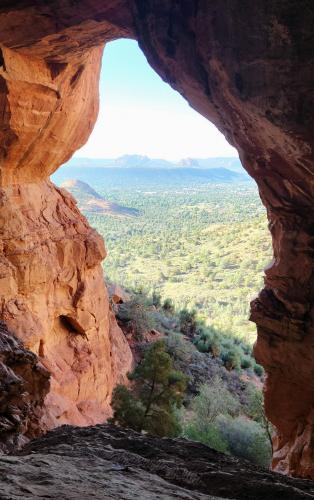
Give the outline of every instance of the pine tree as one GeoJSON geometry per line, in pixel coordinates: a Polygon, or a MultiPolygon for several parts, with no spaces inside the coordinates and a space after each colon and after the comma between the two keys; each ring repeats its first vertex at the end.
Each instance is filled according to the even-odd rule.
{"type": "Polygon", "coordinates": [[[181,406],[188,378],[182,372],[174,370],[172,359],[166,351],[164,341],[156,341],[147,352],[142,361],[128,377],[133,382],[133,386],[130,390],[124,386],[118,385],[113,392],[112,405],[114,412],[111,422],[140,431],[144,430],[152,434],[160,436],[174,436],[179,434],[180,428],[175,410],[181,406]]]}

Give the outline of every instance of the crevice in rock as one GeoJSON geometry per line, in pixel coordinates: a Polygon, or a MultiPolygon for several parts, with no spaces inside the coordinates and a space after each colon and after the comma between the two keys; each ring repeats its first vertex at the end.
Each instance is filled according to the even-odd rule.
{"type": "Polygon", "coordinates": [[[81,335],[86,337],[86,333],[79,323],[76,319],[68,315],[59,315],[59,320],[62,326],[72,334],[74,334],[81,335]]]}
{"type": "Polygon", "coordinates": [[[68,64],[66,63],[59,62],[53,61],[47,61],[47,65],[49,69],[53,80],[58,76],[67,68],[68,64]]]}

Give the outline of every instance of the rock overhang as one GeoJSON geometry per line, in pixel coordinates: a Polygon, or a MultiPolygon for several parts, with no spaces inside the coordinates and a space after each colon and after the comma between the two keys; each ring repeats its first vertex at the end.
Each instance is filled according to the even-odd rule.
{"type": "MultiPolygon", "coordinates": [[[[244,166],[256,181],[269,218],[274,250],[274,260],[267,270],[264,289],[252,306],[252,319],[257,323],[258,335],[255,352],[267,373],[265,396],[267,414],[276,426],[274,465],[280,471],[314,478],[313,416],[313,352],[314,344],[313,263],[314,83],[313,65],[314,53],[314,5],[306,0],[284,0],[248,2],[223,0],[178,2],[174,0],[113,0],[106,2],[87,0],[76,2],[62,0],[50,2],[26,0],[2,3],[0,10],[0,104],[1,116],[0,183],[8,204],[27,214],[34,198],[26,200],[25,191],[42,189],[40,205],[48,194],[55,200],[60,196],[46,181],[47,177],[87,140],[97,116],[98,106],[98,81],[103,44],[120,37],[136,38],[153,68],[197,110],[214,123],[238,150],[244,166]],[[18,199],[25,196],[22,206],[18,199]]],[[[73,314],[73,299],[88,288],[82,277],[88,272],[91,255],[94,264],[92,281],[100,279],[96,270],[101,258],[97,242],[88,257],[80,243],[69,242],[69,235],[64,235],[57,258],[68,255],[71,244],[82,257],[81,264],[73,269],[65,263],[56,281],[65,283],[60,296],[67,306],[66,311],[52,307],[51,278],[47,277],[46,309],[50,303],[51,322],[62,315],[73,314]]],[[[11,250],[6,247],[1,257],[6,267],[10,298],[18,299],[22,289],[24,298],[30,278],[25,271],[25,263],[31,256],[20,252],[13,259],[11,250]]],[[[55,220],[68,227],[73,239],[73,227],[68,224],[69,206],[60,204],[57,214],[42,206],[43,219],[41,231],[46,235],[45,245],[52,246],[55,220]]],[[[27,302],[32,314],[38,319],[38,309],[33,292],[29,288],[27,302]]],[[[8,299],[8,288],[1,294],[2,318],[8,299]]],[[[106,320],[100,322],[109,340],[109,309],[106,320]]],[[[83,234],[89,234],[89,229],[72,206],[81,223],[83,234]]],[[[22,223],[12,216],[12,226],[22,223]]],[[[121,348],[128,360],[127,348],[121,348]]]]}

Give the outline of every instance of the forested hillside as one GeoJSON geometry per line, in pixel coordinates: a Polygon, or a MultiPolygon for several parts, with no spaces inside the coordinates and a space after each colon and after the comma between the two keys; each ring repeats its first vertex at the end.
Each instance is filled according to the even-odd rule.
{"type": "Polygon", "coordinates": [[[69,191],[77,201],[81,211],[86,212],[90,214],[95,213],[99,215],[108,215],[116,217],[134,217],[139,215],[139,211],[135,209],[122,206],[107,200],[85,182],[75,179],[70,179],[61,183],[61,186],[69,191]]]}
{"type": "MultiPolygon", "coordinates": [[[[92,189],[72,190],[89,221],[105,238],[108,255],[103,265],[107,282],[121,285],[129,291],[127,302],[117,306],[112,298],[113,310],[133,350],[137,366],[131,378],[136,380],[134,393],[123,386],[117,386],[113,397],[114,421],[120,425],[160,435],[182,435],[190,439],[203,442],[218,450],[268,466],[271,453],[270,435],[271,429],[264,415],[261,387],[263,369],[252,357],[252,344],[255,338],[255,326],[248,321],[250,301],[263,285],[263,269],[271,257],[271,244],[267,226],[266,215],[253,181],[219,182],[199,174],[200,170],[189,167],[175,170],[157,169],[129,169],[122,168],[90,169],[82,168],[84,181],[97,191],[96,195],[104,198],[114,204],[138,210],[138,217],[119,217],[91,211],[85,199],[92,189]],[[167,394],[166,401],[155,401],[152,415],[164,415],[154,420],[149,412],[151,397],[145,397],[147,371],[144,367],[157,366],[157,372],[162,374],[166,363],[169,377],[176,378],[180,394],[167,394]],[[145,360],[147,348],[153,350],[145,360]],[[136,394],[142,394],[143,398],[138,400],[136,394]],[[177,400],[177,411],[172,405],[177,400]],[[172,363],[177,372],[171,371],[172,363]]],[[[66,176],[66,166],[61,172],[61,176],[66,176]]]]}
{"type": "MultiPolygon", "coordinates": [[[[85,212],[91,224],[104,236],[108,252],[104,265],[106,279],[132,289],[142,288],[149,293],[153,291],[160,293],[163,299],[170,298],[178,308],[196,309],[208,323],[229,334],[236,334],[252,342],[255,334],[255,326],[248,322],[249,302],[263,285],[262,270],[271,258],[271,244],[264,210],[253,182],[240,182],[224,183],[210,182],[204,177],[202,181],[188,182],[186,175],[176,177],[176,182],[172,182],[172,176],[165,173],[159,174],[159,169],[134,176],[133,183],[125,173],[124,169],[116,169],[113,177],[110,169],[98,169],[108,171],[104,177],[95,179],[93,168],[87,182],[110,202],[138,209],[141,215],[133,219],[117,218],[85,212]]],[[[59,175],[64,178],[68,172],[64,166],[59,175]]],[[[89,173],[86,167],[84,181],[89,173]]]]}

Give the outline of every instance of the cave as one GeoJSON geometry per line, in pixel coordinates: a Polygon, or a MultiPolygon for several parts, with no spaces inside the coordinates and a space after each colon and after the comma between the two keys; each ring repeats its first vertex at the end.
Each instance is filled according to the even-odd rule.
{"type": "Polygon", "coordinates": [[[2,3],[0,7],[0,107],[1,111],[0,190],[0,287],[1,301],[0,318],[31,352],[39,355],[45,344],[45,367],[51,374],[50,388],[42,409],[42,430],[64,423],[83,425],[100,422],[110,414],[109,402],[113,386],[124,378],[132,362],[130,350],[114,319],[103,282],[100,264],[106,253],[102,239],[90,227],[66,192],[54,186],[47,178],[87,141],[96,119],[98,108],[98,83],[102,51],[105,42],[124,37],[136,39],[154,70],[187,100],[192,107],[216,125],[238,152],[243,165],[257,183],[262,201],[266,207],[273,244],[274,259],[265,272],[265,287],[251,305],[251,318],[257,325],[256,358],[266,369],[265,404],[267,415],[275,427],[273,468],[282,473],[314,479],[313,417],[314,413],[313,361],[314,343],[313,309],[314,269],[313,182],[314,81],[313,64],[314,34],[314,7],[309,0],[214,0],[210,3],[203,0],[133,0],[83,1],[57,0],[51,2],[23,0],[2,3]],[[89,350],[82,343],[72,383],[81,390],[66,395],[62,393],[63,376],[71,374],[69,345],[62,350],[50,340],[59,316],[72,318],[84,334],[89,350]],[[63,370],[57,365],[62,356],[63,370]],[[105,395],[100,387],[108,388],[105,395]]]}

